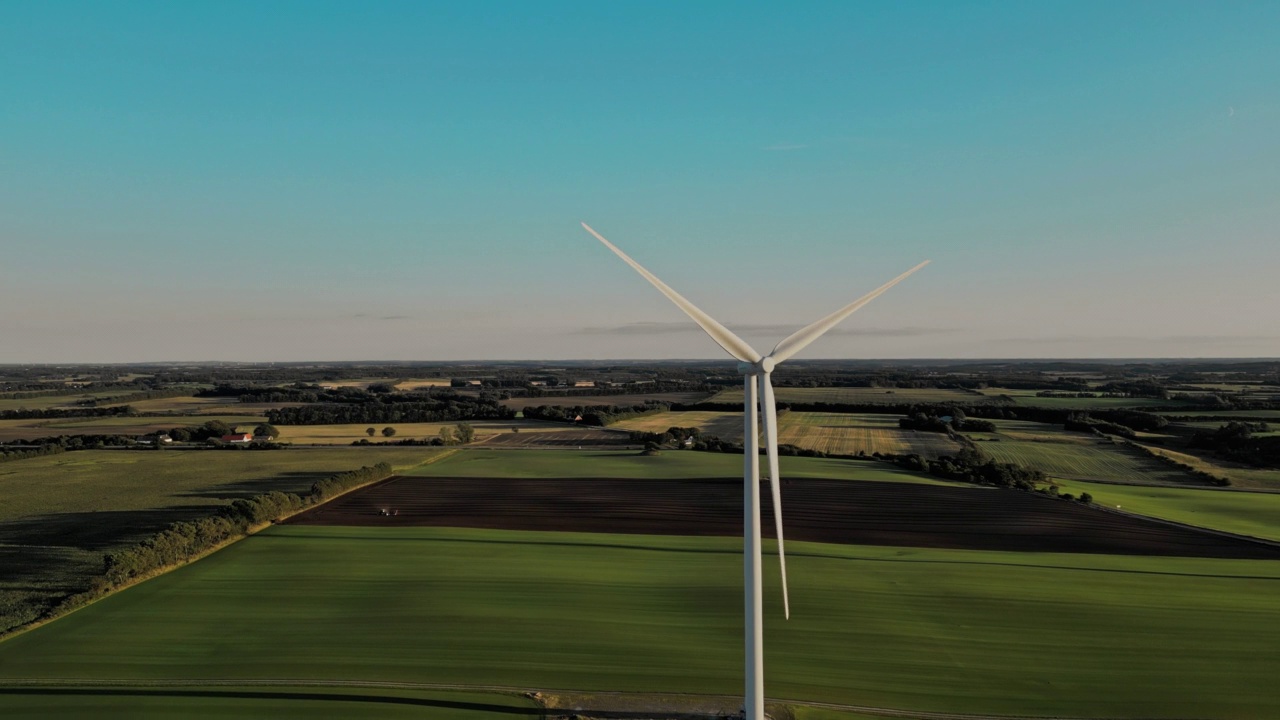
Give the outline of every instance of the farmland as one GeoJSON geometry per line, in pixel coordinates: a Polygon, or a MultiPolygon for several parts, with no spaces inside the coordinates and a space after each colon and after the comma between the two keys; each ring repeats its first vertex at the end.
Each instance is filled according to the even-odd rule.
{"type": "Polygon", "coordinates": [[[899,429],[897,415],[816,413],[791,411],[779,415],[779,442],[830,454],[849,455],[881,453],[886,454],[906,454],[915,453],[930,458],[954,454],[962,448],[944,434],[899,429]]]}
{"type": "Polygon", "coordinates": [[[208,514],[232,500],[274,490],[303,491],[320,478],[384,460],[406,470],[439,452],[428,448],[347,448],[327,450],[258,452],[214,451],[79,451],[0,465],[0,632],[32,618],[58,598],[83,587],[89,575],[100,569],[102,553],[138,540],[174,522],[208,514]]]}
{"type": "Polygon", "coordinates": [[[158,413],[180,415],[229,414],[262,416],[267,410],[298,405],[300,403],[244,403],[233,397],[173,397],[131,401],[124,404],[132,408],[139,414],[147,414],[158,413]]]}
{"type": "MultiPolygon", "coordinates": [[[[422,477],[531,478],[591,478],[684,479],[742,477],[743,455],[686,451],[666,451],[659,455],[645,455],[635,452],[576,451],[566,450],[487,450],[478,448],[455,454],[434,463],[406,470],[403,474],[422,477]]],[[[781,457],[780,472],[783,478],[821,478],[954,485],[879,462],[825,458],[781,457]]]]}
{"type": "Polygon", "coordinates": [[[121,390],[117,389],[58,395],[39,395],[11,398],[0,398],[0,411],[25,409],[35,410],[78,407],[83,401],[96,400],[126,394],[129,390],[121,390]]]}
{"type": "MultiPolygon", "coordinates": [[[[302,526],[278,526],[202,560],[0,644],[0,679],[74,677],[89,680],[269,679],[430,682],[535,687],[736,694],[741,688],[741,540],[731,538],[522,532],[478,529],[302,526]]],[[[869,547],[792,542],[788,549],[794,615],[783,622],[776,573],[766,573],[765,627],[771,697],[932,711],[1086,717],[1205,718],[1273,717],[1280,713],[1273,680],[1280,667],[1280,562],[869,547]]]]}
{"type": "Polygon", "coordinates": [[[668,403],[695,403],[707,398],[707,393],[684,393],[676,392],[654,393],[618,394],[609,395],[596,392],[581,394],[516,398],[501,401],[503,405],[512,409],[521,410],[528,407],[547,406],[581,406],[604,405],[630,406],[641,405],[650,400],[668,403]]]}
{"type": "Polygon", "coordinates": [[[1040,397],[1037,390],[1025,390],[993,387],[980,390],[981,394],[993,398],[1006,397],[1012,399],[1018,406],[1076,410],[1097,409],[1150,408],[1160,408],[1172,411],[1187,404],[1180,401],[1168,399],[1135,397],[1040,397]]]}
{"type": "MultiPolygon", "coordinates": [[[[813,542],[1029,552],[1101,553],[1280,560],[1279,548],[1166,525],[1017,490],[811,478],[788,483],[784,493],[788,539],[813,542]]],[[[742,481],[737,478],[661,480],[600,478],[536,479],[407,476],[388,479],[293,517],[288,524],[387,527],[437,526],[591,533],[738,536],[742,533],[742,481]]],[[[772,510],[767,508],[761,520],[772,529],[772,510]]]]}
{"type": "Polygon", "coordinates": [[[1208,489],[1192,489],[1105,484],[1082,481],[1064,481],[1060,483],[1063,491],[1077,494],[1087,492],[1093,495],[1096,503],[1109,508],[1237,534],[1280,541],[1280,493],[1266,493],[1208,489]]]}
{"type": "Polygon", "coordinates": [[[1229,478],[1233,487],[1257,489],[1280,490],[1280,470],[1255,468],[1196,455],[1192,455],[1152,445],[1143,445],[1151,452],[1216,476],[1229,478]]]}
{"type": "MultiPolygon", "coordinates": [[[[955,389],[928,389],[861,387],[776,387],[775,392],[777,402],[788,404],[824,403],[849,404],[894,405],[925,403],[994,404],[1001,402],[998,398],[987,397],[975,391],[955,389]]],[[[739,387],[719,391],[704,402],[721,404],[729,403],[743,405],[743,390],[739,387]]]]}
{"type": "Polygon", "coordinates": [[[440,691],[367,687],[287,686],[255,683],[237,687],[214,684],[170,684],[135,687],[115,685],[91,687],[59,685],[0,689],[0,700],[11,717],[72,718],[92,717],[96,720],[132,720],[143,717],[218,718],[267,717],[282,720],[311,720],[334,717],[351,718],[458,720],[480,720],[498,715],[539,717],[543,713],[532,700],[508,694],[440,691]]]}
{"type": "Polygon", "coordinates": [[[743,430],[743,415],[739,412],[697,411],[678,411],[652,414],[611,424],[609,428],[631,431],[662,433],[671,427],[697,427],[705,434],[718,437],[726,441],[741,442],[743,430]]]}
{"type": "MultiPolygon", "coordinates": [[[[300,444],[338,444],[347,445],[359,440],[369,440],[373,442],[392,441],[408,439],[429,440],[438,438],[441,430],[447,428],[451,431],[457,426],[457,422],[438,422],[434,423],[369,423],[322,425],[279,425],[279,441],[300,444]],[[392,427],[395,431],[394,437],[386,438],[380,432],[386,427],[392,427]],[[366,433],[371,426],[376,432],[371,436],[366,433]]],[[[478,421],[468,423],[475,429],[475,440],[479,442],[516,429],[520,433],[542,433],[563,431],[573,427],[560,424],[520,420],[500,421],[478,421]]]]}
{"type": "Polygon", "coordinates": [[[265,421],[265,417],[249,415],[209,415],[205,416],[158,416],[152,417],[124,416],[30,420],[0,420],[0,441],[36,438],[63,435],[136,435],[168,430],[176,427],[197,426],[209,421],[221,421],[233,427],[239,426],[251,430],[256,425],[265,421]]]}
{"type": "Polygon", "coordinates": [[[996,460],[1042,470],[1053,477],[1138,484],[1169,485],[1206,485],[1206,482],[1176,468],[1172,468],[1122,445],[1081,433],[1068,432],[1057,426],[1020,421],[996,420],[997,434],[971,433],[979,449],[996,460]]]}

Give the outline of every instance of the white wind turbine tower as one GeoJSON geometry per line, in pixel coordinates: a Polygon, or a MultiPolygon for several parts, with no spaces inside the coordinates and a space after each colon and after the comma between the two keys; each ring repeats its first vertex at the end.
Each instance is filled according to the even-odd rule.
{"type": "Polygon", "coordinates": [[[745,720],[764,720],[763,653],[760,504],[758,447],[760,430],[757,421],[763,425],[771,489],[781,574],[785,616],[789,619],[789,611],[781,513],[776,406],[770,376],[776,365],[793,356],[856,311],[927,264],[928,259],[852,303],[801,329],[779,342],[768,356],[762,356],[744,341],[671,288],[607,240],[584,222],[583,227],[654,286],[698,324],[717,344],[739,361],[738,370],[744,377],[744,588],[745,630],[745,720]]]}

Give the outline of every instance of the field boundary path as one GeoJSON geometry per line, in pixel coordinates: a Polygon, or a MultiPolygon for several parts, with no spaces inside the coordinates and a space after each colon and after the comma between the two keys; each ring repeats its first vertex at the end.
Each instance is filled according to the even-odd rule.
{"type": "MultiPolygon", "coordinates": [[[[0,693],[6,690],[70,690],[97,689],[138,690],[204,688],[338,688],[429,691],[483,692],[525,696],[540,703],[545,715],[636,720],[687,718],[713,718],[736,717],[741,700],[737,696],[685,693],[657,693],[575,690],[475,684],[420,683],[391,681],[266,679],[81,680],[65,678],[31,679],[0,679],[0,693]],[[580,702],[587,701],[608,701],[612,707],[582,707],[580,702]],[[663,709],[645,710],[642,706],[647,699],[663,704],[663,709]],[[708,709],[709,704],[725,706],[734,710],[708,709]],[[681,705],[689,710],[671,709],[681,705]]],[[[1116,720],[1112,718],[1056,715],[1016,715],[937,712],[775,698],[765,698],[768,704],[776,706],[805,707],[912,720],[1116,720]]],[[[1188,716],[1184,718],[1165,718],[1161,720],[1204,720],[1188,716]]]]}

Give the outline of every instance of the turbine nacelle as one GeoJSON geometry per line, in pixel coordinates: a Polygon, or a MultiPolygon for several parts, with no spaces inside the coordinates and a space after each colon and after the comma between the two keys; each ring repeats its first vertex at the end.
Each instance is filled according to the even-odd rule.
{"type": "Polygon", "coordinates": [[[739,374],[749,376],[765,374],[771,373],[778,363],[771,357],[765,357],[754,363],[738,362],[737,369],[739,374]]]}

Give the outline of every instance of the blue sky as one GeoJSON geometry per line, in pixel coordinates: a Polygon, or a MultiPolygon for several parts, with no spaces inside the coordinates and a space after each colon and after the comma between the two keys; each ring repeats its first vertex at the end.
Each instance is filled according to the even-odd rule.
{"type": "Polygon", "coordinates": [[[584,219],[699,305],[763,346],[929,257],[934,264],[852,318],[801,357],[939,357],[1280,356],[1280,201],[1280,42],[1280,3],[1118,3],[481,3],[9,3],[0,33],[0,362],[195,360],[602,358],[718,357],[720,349],[682,324],[683,316],[577,226],[584,219]]]}

